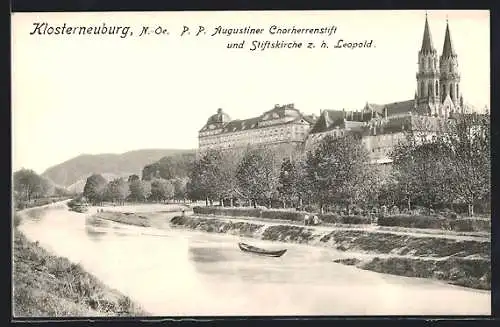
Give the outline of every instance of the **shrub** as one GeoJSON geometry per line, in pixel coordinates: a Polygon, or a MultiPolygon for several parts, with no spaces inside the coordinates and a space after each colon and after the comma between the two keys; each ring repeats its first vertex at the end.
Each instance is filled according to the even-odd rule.
{"type": "Polygon", "coordinates": [[[378,221],[378,225],[383,226],[393,226],[413,228],[433,229],[437,229],[452,230],[450,219],[428,216],[418,215],[413,215],[409,216],[405,215],[395,215],[391,216],[379,217],[378,221]]]}
{"type": "Polygon", "coordinates": [[[491,232],[491,221],[487,219],[467,218],[463,218],[454,220],[452,226],[454,231],[470,232],[468,231],[475,232],[491,232]]]}
{"type": "Polygon", "coordinates": [[[349,216],[343,216],[332,214],[325,214],[323,215],[319,215],[319,217],[322,221],[326,223],[337,224],[371,224],[371,220],[370,217],[353,215],[349,216]]]}
{"type": "Polygon", "coordinates": [[[285,220],[298,221],[302,221],[304,218],[305,213],[303,212],[297,211],[275,210],[266,210],[261,213],[262,218],[276,219],[285,220]]]}
{"type": "Polygon", "coordinates": [[[381,217],[378,220],[378,225],[383,226],[392,226],[413,228],[434,229],[450,230],[462,232],[491,232],[491,221],[487,219],[467,218],[462,218],[456,219],[453,211],[448,218],[429,216],[410,216],[400,215],[381,217]]]}

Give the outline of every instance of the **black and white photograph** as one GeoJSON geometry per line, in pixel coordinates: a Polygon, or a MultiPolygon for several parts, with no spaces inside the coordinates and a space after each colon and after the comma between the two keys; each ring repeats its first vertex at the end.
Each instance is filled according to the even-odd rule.
{"type": "Polygon", "coordinates": [[[307,11],[61,12],[11,13],[12,157],[12,318],[118,317],[333,316],[429,316],[433,315],[490,316],[491,309],[490,11],[486,10],[315,10],[307,11]]]}

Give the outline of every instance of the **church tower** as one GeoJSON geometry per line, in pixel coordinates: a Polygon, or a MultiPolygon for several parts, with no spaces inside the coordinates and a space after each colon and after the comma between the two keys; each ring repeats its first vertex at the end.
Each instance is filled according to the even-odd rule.
{"type": "Polygon", "coordinates": [[[447,21],[443,51],[440,60],[440,69],[441,101],[443,105],[443,115],[448,116],[449,112],[459,111],[461,106],[461,98],[459,85],[460,83],[460,76],[458,68],[458,62],[457,55],[453,47],[448,21],[447,21]]]}
{"type": "Polygon", "coordinates": [[[437,52],[433,45],[431,34],[426,13],[426,15],[422,45],[418,55],[418,71],[416,75],[417,85],[416,98],[415,96],[417,110],[420,114],[431,115],[437,114],[438,110],[440,107],[440,90],[439,83],[440,76],[438,64],[438,57],[437,52]]]}

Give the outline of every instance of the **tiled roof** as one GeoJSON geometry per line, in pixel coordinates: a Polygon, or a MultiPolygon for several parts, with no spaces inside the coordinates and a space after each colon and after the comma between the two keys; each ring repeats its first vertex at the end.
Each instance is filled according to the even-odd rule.
{"type": "MultiPolygon", "coordinates": [[[[304,116],[298,109],[294,108],[294,104],[290,104],[281,106],[277,105],[272,109],[265,112],[260,116],[242,120],[238,120],[226,121],[221,125],[222,129],[222,133],[231,133],[245,130],[271,126],[273,125],[265,124],[265,122],[279,119],[292,118],[285,122],[279,122],[278,125],[293,123],[301,120],[302,118],[306,123],[312,124],[314,120],[311,116],[304,116]]],[[[220,114],[220,112],[217,114],[210,117],[205,126],[200,131],[209,130],[208,125],[221,121],[216,116],[220,114]],[[217,119],[213,119],[212,117],[216,117],[217,119]]]]}
{"type": "Polygon", "coordinates": [[[367,103],[365,107],[365,112],[369,111],[373,111],[383,116],[385,115],[384,110],[387,107],[387,113],[388,117],[392,116],[406,113],[411,112],[415,112],[415,106],[414,108],[415,101],[413,98],[412,100],[408,100],[390,103],[381,105],[379,104],[373,104],[367,103]]]}
{"type": "Polygon", "coordinates": [[[325,132],[337,128],[345,128],[345,121],[356,122],[360,123],[369,121],[371,119],[371,115],[361,111],[329,110],[322,110],[320,117],[316,121],[316,122],[311,130],[310,134],[325,132]]]}
{"type": "Polygon", "coordinates": [[[415,102],[412,98],[412,100],[408,100],[399,102],[390,103],[386,105],[386,106],[388,110],[387,114],[389,116],[411,112],[415,112],[415,102]]]}

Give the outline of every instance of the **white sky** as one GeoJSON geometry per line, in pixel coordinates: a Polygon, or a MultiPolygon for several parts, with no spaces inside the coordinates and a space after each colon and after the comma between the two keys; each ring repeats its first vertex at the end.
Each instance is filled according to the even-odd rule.
{"type": "MultiPolygon", "coordinates": [[[[16,13],[12,15],[12,65],[13,169],[30,168],[40,173],[49,167],[81,154],[117,153],[146,148],[197,148],[197,131],[220,106],[234,119],[256,116],[278,104],[292,103],[304,113],[319,113],[320,109],[361,109],[366,102],[383,103],[412,99],[415,91],[418,52],[421,46],[425,17],[425,11],[329,11],[287,12],[70,13],[16,13]],[[34,22],[46,22],[50,24],[85,25],[99,24],[130,26],[135,36],[123,39],[118,36],[30,35],[34,22]],[[376,47],[372,49],[297,49],[249,51],[248,42],[255,40],[294,40],[336,43],[337,39],[354,40],[373,39],[376,47]],[[216,26],[233,27],[261,27],[265,29],[263,36],[178,37],[184,25],[193,27],[204,25],[210,35],[216,26]],[[329,38],[321,35],[275,36],[267,34],[268,27],[274,25],[320,28],[335,25],[338,31],[329,38]],[[159,24],[168,27],[171,35],[138,37],[143,24],[153,27],[159,24]],[[247,39],[246,49],[226,49],[225,44],[229,41],[236,42],[247,39]]],[[[490,105],[490,24],[488,11],[428,11],[428,17],[434,45],[440,55],[442,51],[447,16],[462,76],[461,87],[465,100],[481,109],[490,105]]]]}

